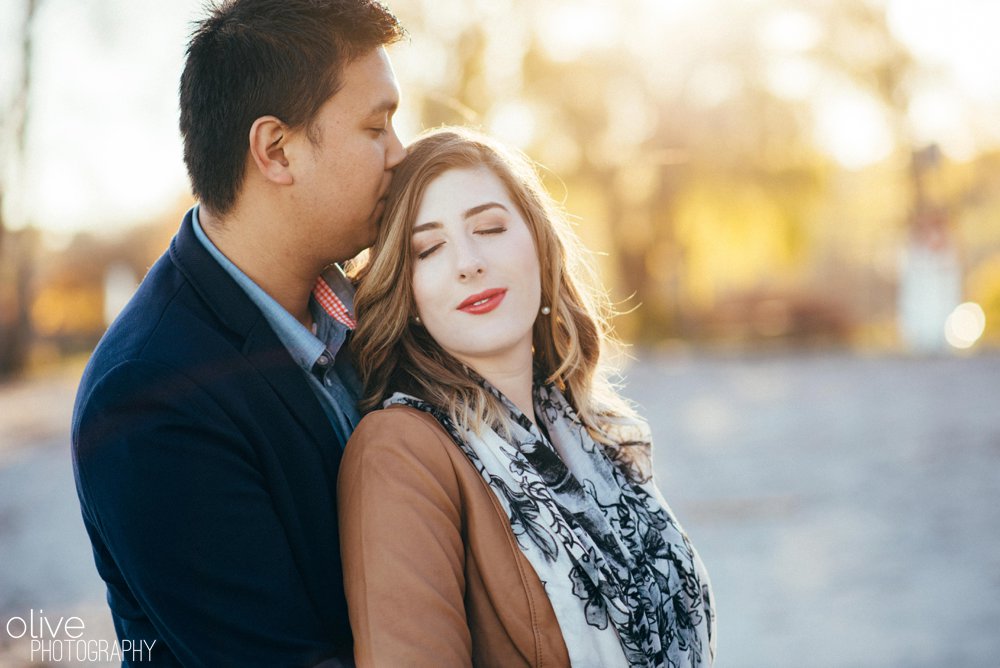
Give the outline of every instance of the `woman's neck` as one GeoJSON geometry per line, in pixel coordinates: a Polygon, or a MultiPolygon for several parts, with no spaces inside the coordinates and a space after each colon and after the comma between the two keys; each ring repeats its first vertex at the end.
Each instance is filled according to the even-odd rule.
{"type": "Polygon", "coordinates": [[[518,408],[531,422],[535,423],[533,403],[533,362],[530,348],[526,355],[522,353],[513,358],[501,361],[492,359],[489,364],[481,360],[471,360],[466,362],[471,368],[493,386],[518,408]]]}

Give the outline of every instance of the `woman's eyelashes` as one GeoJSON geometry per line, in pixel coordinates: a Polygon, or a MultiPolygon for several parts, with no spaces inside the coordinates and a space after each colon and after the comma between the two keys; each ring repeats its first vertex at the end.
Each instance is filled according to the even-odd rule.
{"type": "Polygon", "coordinates": [[[423,250],[417,250],[417,258],[422,260],[428,257],[432,254],[439,248],[443,245],[444,242],[439,242],[423,250]]]}

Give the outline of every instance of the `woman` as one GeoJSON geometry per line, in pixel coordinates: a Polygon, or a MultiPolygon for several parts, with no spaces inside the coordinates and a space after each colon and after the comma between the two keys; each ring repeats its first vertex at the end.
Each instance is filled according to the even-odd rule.
{"type": "Polygon", "coordinates": [[[418,139],[395,174],[377,240],[363,269],[355,302],[359,324],[352,346],[365,389],[362,409],[385,408],[366,415],[348,443],[339,478],[339,506],[346,591],[359,666],[702,666],[712,664],[714,637],[711,591],[703,566],[652,480],[648,429],[612,390],[599,366],[601,343],[608,335],[593,292],[584,288],[575,238],[544,192],[531,164],[486,138],[466,130],[440,129],[418,139]]]}

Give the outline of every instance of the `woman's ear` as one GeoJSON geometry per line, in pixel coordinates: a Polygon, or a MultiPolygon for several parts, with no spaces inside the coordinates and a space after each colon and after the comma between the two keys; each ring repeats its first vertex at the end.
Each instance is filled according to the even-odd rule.
{"type": "Polygon", "coordinates": [[[291,185],[294,181],[284,150],[285,144],[289,137],[289,129],[279,118],[272,116],[264,116],[255,120],[250,130],[249,137],[249,143],[250,153],[257,168],[264,178],[273,183],[280,185],[291,185]]]}

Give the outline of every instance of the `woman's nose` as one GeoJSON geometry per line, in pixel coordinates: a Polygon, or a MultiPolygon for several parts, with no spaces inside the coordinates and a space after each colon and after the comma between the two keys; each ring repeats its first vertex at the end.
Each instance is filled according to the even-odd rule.
{"type": "Polygon", "coordinates": [[[485,273],[485,263],[482,257],[477,251],[473,244],[467,242],[460,245],[457,266],[458,273],[460,280],[466,280],[476,275],[485,273]]]}

